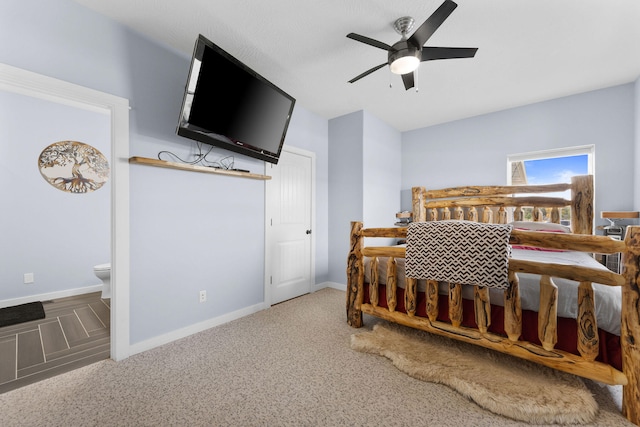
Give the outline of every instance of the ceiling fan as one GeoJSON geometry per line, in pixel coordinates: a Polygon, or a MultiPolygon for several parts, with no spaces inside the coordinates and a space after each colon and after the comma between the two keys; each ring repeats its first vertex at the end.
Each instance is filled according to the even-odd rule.
{"type": "Polygon", "coordinates": [[[388,51],[388,61],[370,69],[350,80],[349,83],[353,83],[388,64],[392,73],[401,75],[406,90],[415,86],[414,71],[416,71],[422,61],[426,61],[442,59],[465,58],[474,57],[478,48],[434,47],[423,46],[437,29],[449,16],[458,5],[450,0],[445,0],[443,4],[424,22],[416,30],[410,37],[406,35],[413,29],[414,19],[410,17],[401,17],[394,22],[394,29],[402,36],[401,40],[390,46],[385,43],[354,33],[349,33],[347,37],[378,48],[388,51]]]}

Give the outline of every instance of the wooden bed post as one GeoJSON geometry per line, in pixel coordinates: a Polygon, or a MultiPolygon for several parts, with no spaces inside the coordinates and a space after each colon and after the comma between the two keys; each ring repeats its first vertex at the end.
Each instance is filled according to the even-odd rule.
{"type": "Polygon", "coordinates": [[[346,302],[347,322],[351,327],[359,328],[363,326],[363,321],[361,307],[363,301],[364,273],[364,263],[362,255],[362,251],[364,240],[361,234],[363,226],[363,222],[351,222],[350,245],[350,249],[347,262],[347,285],[346,302]]]}
{"type": "Polygon", "coordinates": [[[622,255],[623,269],[622,273],[625,277],[626,283],[622,288],[621,337],[623,371],[629,381],[623,388],[623,396],[622,411],[624,416],[636,425],[640,425],[640,303],[640,226],[628,226],[625,238],[627,252],[622,255]]]}
{"type": "Polygon", "coordinates": [[[426,197],[426,191],[425,187],[412,187],[412,204],[413,222],[426,222],[427,218],[427,214],[425,205],[426,197]]]}
{"type": "Polygon", "coordinates": [[[594,231],[593,226],[594,222],[593,175],[572,176],[571,183],[572,200],[571,209],[571,226],[573,234],[585,234],[592,235],[594,231]]]}

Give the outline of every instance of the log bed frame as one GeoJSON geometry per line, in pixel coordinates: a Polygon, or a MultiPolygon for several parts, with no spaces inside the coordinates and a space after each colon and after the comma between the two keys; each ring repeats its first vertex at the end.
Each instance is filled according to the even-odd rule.
{"type": "Polygon", "coordinates": [[[405,258],[405,248],[397,246],[364,247],[364,239],[378,237],[404,239],[407,233],[406,227],[364,228],[362,222],[351,222],[350,247],[347,263],[347,282],[346,307],[348,324],[356,328],[362,327],[364,313],[396,323],[494,350],[607,384],[623,386],[622,414],[635,425],[640,425],[640,280],[640,226],[628,226],[624,241],[594,235],[593,176],[575,176],[570,184],[558,184],[527,186],[460,187],[431,191],[419,186],[412,189],[413,221],[429,221],[443,219],[463,219],[488,223],[507,223],[507,209],[513,208],[513,220],[523,220],[523,208],[532,208],[533,221],[544,221],[545,208],[550,222],[560,223],[560,209],[570,206],[572,234],[512,230],[511,237],[512,244],[604,254],[622,253],[622,274],[605,270],[519,260],[511,260],[509,264],[509,289],[504,291],[504,328],[506,336],[487,331],[491,317],[489,295],[487,287],[475,287],[474,302],[477,329],[462,326],[462,285],[449,283],[449,322],[438,321],[438,282],[427,280],[426,301],[426,317],[416,316],[417,279],[405,278],[405,312],[396,311],[396,258],[405,258]],[[595,360],[598,355],[598,340],[593,283],[622,287],[621,338],[622,372],[607,364],[595,360]],[[551,277],[561,277],[579,282],[578,299],[578,348],[580,356],[554,348],[557,339],[556,312],[557,288],[551,277]],[[541,345],[521,340],[522,312],[519,291],[518,272],[540,274],[540,307],[538,318],[538,334],[541,345]],[[377,257],[389,257],[386,279],[387,308],[378,306],[377,257]],[[371,257],[371,283],[369,287],[369,303],[364,302],[364,257],[371,257]],[[571,198],[535,196],[530,194],[563,192],[571,190],[571,198]],[[516,194],[529,194],[525,197],[512,197],[516,194]]]}

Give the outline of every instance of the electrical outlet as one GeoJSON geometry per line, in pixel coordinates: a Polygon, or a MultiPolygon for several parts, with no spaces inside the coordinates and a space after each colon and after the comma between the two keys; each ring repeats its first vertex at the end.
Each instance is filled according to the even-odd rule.
{"type": "Polygon", "coordinates": [[[24,278],[23,282],[25,283],[23,284],[29,284],[34,283],[34,273],[25,273],[23,277],[24,278]]]}
{"type": "Polygon", "coordinates": [[[207,297],[206,294],[206,290],[201,290],[199,294],[199,302],[201,303],[206,302],[207,297]]]}

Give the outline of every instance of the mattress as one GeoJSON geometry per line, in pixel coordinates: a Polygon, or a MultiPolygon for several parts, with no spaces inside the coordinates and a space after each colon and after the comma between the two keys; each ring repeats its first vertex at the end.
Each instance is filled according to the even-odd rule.
{"type": "MultiPolygon", "coordinates": [[[[593,283],[595,298],[596,318],[599,328],[615,335],[620,336],[621,308],[621,286],[610,286],[593,283]]],[[[587,253],[571,251],[551,251],[520,249],[512,249],[512,259],[567,265],[575,265],[606,270],[606,268],[587,253]]],[[[557,316],[576,319],[578,312],[578,282],[556,277],[551,278],[558,288],[557,316]]],[[[539,305],[539,289],[540,275],[525,273],[518,273],[521,302],[522,310],[538,311],[539,305]]],[[[397,287],[405,289],[405,259],[400,257],[396,260],[397,274],[397,287]]],[[[504,291],[490,288],[489,292],[491,304],[503,306],[504,302],[504,291]]],[[[386,283],[387,258],[379,257],[378,262],[378,276],[380,285],[386,283]]],[[[462,298],[473,300],[474,293],[473,286],[463,286],[462,298]]],[[[365,283],[370,283],[370,259],[365,257],[365,283]]],[[[440,283],[439,292],[444,295],[448,294],[448,284],[440,283]]],[[[426,281],[418,280],[418,291],[424,292],[426,288],[426,281]]]]}

